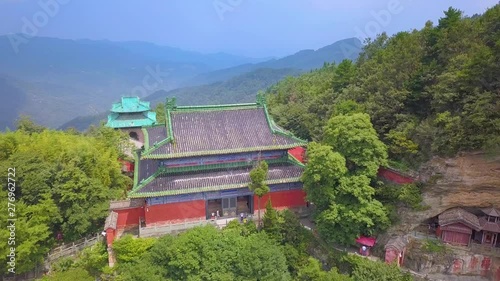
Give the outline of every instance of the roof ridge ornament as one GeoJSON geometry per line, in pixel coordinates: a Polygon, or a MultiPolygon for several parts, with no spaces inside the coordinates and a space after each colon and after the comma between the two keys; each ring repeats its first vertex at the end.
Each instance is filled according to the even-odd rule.
{"type": "Polygon", "coordinates": [[[260,91],[257,93],[256,100],[257,105],[261,106],[265,106],[266,105],[266,101],[265,94],[261,91],[260,91]]]}
{"type": "Polygon", "coordinates": [[[176,99],[175,97],[171,98],[166,98],[165,108],[168,110],[175,110],[177,108],[176,99]]]}

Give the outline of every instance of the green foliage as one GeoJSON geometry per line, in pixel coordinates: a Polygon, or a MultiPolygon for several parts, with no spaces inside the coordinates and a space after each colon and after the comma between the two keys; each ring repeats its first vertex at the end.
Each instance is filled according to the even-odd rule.
{"type": "Polygon", "coordinates": [[[421,209],[422,207],[421,205],[423,200],[421,191],[419,187],[415,184],[406,184],[402,186],[401,186],[398,198],[400,201],[406,204],[410,207],[417,210],[421,209]]]}
{"type": "MultiPolygon", "coordinates": [[[[286,260],[281,248],[277,245],[264,233],[254,233],[247,236],[242,236],[240,231],[234,227],[220,231],[210,225],[193,229],[174,237],[169,236],[158,239],[145,257],[141,261],[141,267],[150,267],[150,269],[143,269],[142,272],[150,272],[158,281],[160,276],[165,280],[281,280],[290,280],[290,276],[287,270],[286,260]]],[[[138,267],[122,268],[124,276],[133,276],[133,271],[138,267]]]]}
{"type": "Polygon", "coordinates": [[[157,123],[161,123],[165,124],[166,122],[166,117],[165,104],[160,102],[160,103],[157,104],[155,108],[156,116],[156,121],[157,123]]]}
{"type": "Polygon", "coordinates": [[[135,262],[139,261],[146,252],[152,247],[155,242],[154,238],[139,239],[135,238],[131,235],[124,235],[119,239],[113,242],[113,250],[116,256],[117,261],[122,263],[135,262]]]}
{"type": "Polygon", "coordinates": [[[276,210],[272,208],[272,206],[270,198],[269,198],[266,204],[266,211],[263,218],[263,228],[261,228],[265,231],[268,236],[277,241],[281,241],[282,240],[280,230],[280,223],[281,218],[276,210]]]}
{"type": "Polygon", "coordinates": [[[377,173],[379,166],[387,166],[387,148],[379,139],[372,125],[368,114],[360,113],[355,113],[348,115],[340,115],[332,117],[328,122],[325,128],[324,142],[332,147],[334,151],[338,152],[346,159],[349,172],[356,175],[365,175],[369,177],[374,177],[377,173]]]}
{"type": "Polygon", "coordinates": [[[19,119],[16,122],[17,131],[18,130],[28,134],[37,133],[41,133],[44,129],[45,131],[45,127],[36,124],[36,123],[31,120],[29,116],[21,115],[19,119]]]}
{"type": "Polygon", "coordinates": [[[337,272],[338,271],[334,268],[327,272],[322,270],[321,265],[319,261],[313,258],[308,258],[308,264],[300,269],[297,276],[297,281],[349,281],[353,280],[348,275],[344,275],[337,272]]]}
{"type": "Polygon", "coordinates": [[[312,142],[308,146],[307,154],[308,164],[302,176],[302,181],[307,195],[307,199],[315,204],[319,210],[327,209],[335,197],[335,191],[334,187],[339,184],[339,180],[347,173],[346,162],[345,158],[337,152],[334,152],[330,146],[320,144],[312,142]]]}
{"type": "Polygon", "coordinates": [[[106,245],[103,243],[99,243],[84,249],[78,256],[78,260],[75,262],[74,267],[79,267],[85,269],[91,276],[97,277],[101,275],[105,270],[108,265],[108,253],[106,249],[106,245]]]}
{"type": "MultiPolygon", "coordinates": [[[[47,130],[28,132],[24,129],[0,134],[0,169],[6,171],[11,167],[15,168],[16,200],[16,246],[18,266],[16,272],[22,273],[30,270],[41,262],[55,242],[56,232],[61,231],[66,241],[72,241],[92,233],[100,231],[105,218],[108,214],[109,200],[120,196],[130,180],[122,175],[118,159],[120,152],[119,146],[111,141],[122,137],[115,131],[99,130],[95,132],[103,132],[92,136],[87,136],[58,131],[47,130]]],[[[1,197],[0,218],[6,221],[7,209],[7,197],[1,197]]],[[[1,228],[0,237],[7,239],[9,235],[8,229],[1,228]]],[[[7,183],[7,172],[0,175],[1,182],[7,183]]],[[[0,248],[0,253],[6,257],[8,248],[0,248]]],[[[0,270],[5,268],[6,263],[1,263],[0,270]]],[[[4,185],[2,190],[6,191],[7,185],[4,185]]]]}
{"type": "Polygon", "coordinates": [[[346,244],[352,244],[357,237],[362,234],[368,235],[382,231],[389,226],[389,221],[386,208],[374,198],[375,190],[370,184],[370,178],[374,178],[380,165],[386,164],[387,158],[386,146],[379,140],[371,124],[367,114],[359,113],[354,113],[349,115],[340,114],[332,117],[325,129],[324,145],[315,143],[310,144],[307,152],[308,162],[302,178],[307,197],[316,207],[316,220],[319,231],[326,240],[346,244]]]}
{"type": "Polygon", "coordinates": [[[260,161],[255,168],[250,171],[250,179],[251,181],[249,185],[249,189],[253,192],[259,197],[263,196],[269,192],[269,187],[265,184],[265,180],[267,179],[268,168],[268,164],[264,161],[260,161]]]}
{"type": "Polygon", "coordinates": [[[260,201],[262,197],[270,191],[269,187],[265,183],[268,173],[268,165],[266,161],[261,161],[249,172],[250,179],[251,181],[248,186],[251,191],[258,197],[258,220],[260,226],[261,217],[260,212],[261,208],[260,201]]]}
{"type": "Polygon", "coordinates": [[[362,106],[358,103],[355,101],[351,100],[347,100],[345,101],[341,101],[335,104],[334,103],[334,107],[332,115],[334,116],[343,115],[347,115],[357,113],[362,113],[364,110],[362,106]]]}
{"type": "Polygon", "coordinates": [[[354,255],[350,255],[345,258],[353,266],[352,279],[358,281],[371,281],[375,280],[398,281],[412,281],[413,279],[409,273],[405,273],[401,272],[400,268],[394,264],[388,265],[382,262],[375,262],[359,256],[354,255]]]}
{"type": "MultiPolygon", "coordinates": [[[[498,153],[498,138],[500,131],[500,36],[497,25],[500,20],[500,5],[496,4],[481,15],[470,18],[457,9],[449,8],[435,27],[430,21],[420,30],[398,33],[391,37],[384,33],[369,41],[355,64],[344,62],[338,65],[326,65],[321,69],[293,78],[286,79],[268,90],[270,111],[279,125],[295,133],[302,138],[317,141],[322,140],[322,129],[331,116],[363,112],[369,114],[375,130],[380,138],[387,146],[390,157],[413,167],[435,155],[453,155],[460,151],[483,149],[498,153]]],[[[349,157],[344,155],[349,163],[349,157]]]]}
{"type": "Polygon", "coordinates": [[[79,268],[73,268],[63,272],[56,272],[55,274],[51,276],[47,276],[41,279],[43,281],[66,281],[70,280],[87,281],[93,281],[96,279],[91,276],[90,276],[88,272],[83,269],[79,268]]]}
{"type": "Polygon", "coordinates": [[[72,268],[75,262],[73,257],[64,257],[66,258],[62,258],[52,265],[52,271],[57,272],[62,272],[67,271],[72,268]]]}
{"type": "Polygon", "coordinates": [[[441,241],[429,239],[425,239],[423,244],[422,247],[425,251],[432,253],[437,253],[442,254],[446,252],[446,247],[441,241]]]}

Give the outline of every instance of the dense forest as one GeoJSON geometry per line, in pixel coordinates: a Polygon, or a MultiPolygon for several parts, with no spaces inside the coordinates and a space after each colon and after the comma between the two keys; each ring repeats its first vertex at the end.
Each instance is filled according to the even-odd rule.
{"type": "MultiPolygon", "coordinates": [[[[13,208],[16,221],[15,240],[17,259],[16,273],[22,273],[30,270],[42,262],[48,252],[56,243],[56,234],[60,232],[64,241],[73,241],[91,234],[101,233],[103,222],[108,213],[110,199],[123,197],[127,188],[131,183],[131,179],[121,174],[121,164],[117,160],[122,155],[118,145],[126,143],[127,137],[118,131],[105,127],[93,128],[85,134],[80,134],[74,131],[61,131],[49,130],[35,124],[25,117],[18,122],[18,130],[0,134],[0,168],[5,173],[0,174],[0,180],[4,183],[8,182],[8,168],[15,169],[15,175],[10,175],[11,181],[15,179],[15,186],[13,208]]],[[[8,197],[3,195],[0,199],[0,220],[7,223],[8,209],[8,197]]],[[[10,235],[10,230],[3,226],[0,230],[0,240],[7,241],[10,235]]],[[[4,258],[8,255],[9,248],[1,246],[0,253],[4,258]]],[[[0,268],[5,274],[7,263],[1,262],[0,268]]],[[[7,195],[7,184],[2,189],[7,195]]]]}
{"type": "Polygon", "coordinates": [[[384,34],[368,41],[356,62],[344,61],[339,64],[327,64],[322,68],[299,77],[285,79],[267,91],[272,115],[279,124],[305,139],[317,141],[326,140],[324,128],[332,115],[359,112],[368,113],[379,138],[387,145],[391,164],[414,168],[434,155],[453,155],[460,151],[482,149],[498,149],[500,145],[500,5],[496,5],[480,15],[465,18],[460,10],[449,8],[436,25],[428,21],[423,29],[406,32],[401,32],[391,37],[384,34]]]}

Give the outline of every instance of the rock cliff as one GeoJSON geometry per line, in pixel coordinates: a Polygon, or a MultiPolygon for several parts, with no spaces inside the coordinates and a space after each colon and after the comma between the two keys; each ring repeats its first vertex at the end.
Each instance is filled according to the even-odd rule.
{"type": "Polygon", "coordinates": [[[429,206],[427,210],[417,212],[409,211],[401,213],[401,223],[399,230],[407,232],[420,224],[429,218],[433,217],[450,208],[459,206],[466,207],[485,207],[494,206],[500,209],[500,155],[493,156],[480,152],[473,153],[465,153],[453,158],[444,158],[436,157],[431,160],[422,166],[417,176],[418,181],[425,183],[423,190],[423,196],[424,204],[429,206]]]}

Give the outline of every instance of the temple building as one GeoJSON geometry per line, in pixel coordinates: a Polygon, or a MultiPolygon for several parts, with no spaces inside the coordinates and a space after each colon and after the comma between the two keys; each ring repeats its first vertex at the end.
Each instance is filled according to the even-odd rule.
{"type": "Polygon", "coordinates": [[[469,246],[473,243],[495,247],[500,247],[500,210],[493,208],[489,208],[481,209],[481,214],[479,216],[472,213],[461,208],[452,208],[441,213],[438,217],[438,222],[439,226],[436,232],[437,236],[441,238],[444,242],[457,245],[469,246]]]}
{"type": "Polygon", "coordinates": [[[141,127],[156,125],[156,113],[151,110],[149,102],[142,101],[137,97],[122,97],[121,101],[112,105],[111,113],[108,116],[108,120],[106,126],[117,129],[121,129],[127,132],[132,139],[140,142],[144,142],[144,137],[142,133],[141,127]]]}
{"type": "Polygon", "coordinates": [[[153,116],[145,109],[150,105],[137,100],[122,99],[121,105],[115,104],[109,118],[108,126],[128,130],[137,129],[136,124],[144,124],[139,127],[138,140],[142,142],[142,149],[136,150],[135,159],[134,184],[128,195],[128,200],[110,203],[113,216],[108,224],[113,231],[140,224],[144,227],[184,222],[192,220],[211,220],[215,214],[219,219],[251,215],[258,210],[257,198],[248,188],[250,181],[249,173],[258,161],[267,161],[269,168],[266,184],[270,187],[270,192],[260,200],[262,210],[269,197],[274,208],[301,208],[306,206],[305,196],[300,179],[305,166],[288,151],[297,147],[305,146],[306,142],[297,138],[274,123],[268,112],[264,98],[258,95],[256,103],[207,106],[177,106],[174,99],[167,99],[165,110],[166,124],[155,124],[153,116]],[[122,106],[127,103],[132,103],[139,106],[122,106]]]}

